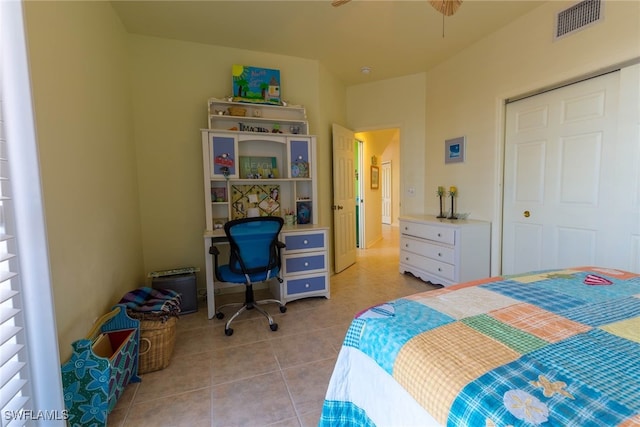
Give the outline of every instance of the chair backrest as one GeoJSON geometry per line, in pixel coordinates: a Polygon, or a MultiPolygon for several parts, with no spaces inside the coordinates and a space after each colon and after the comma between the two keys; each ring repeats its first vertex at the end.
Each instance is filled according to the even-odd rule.
{"type": "Polygon", "coordinates": [[[280,265],[277,246],[278,236],[283,225],[282,217],[268,216],[237,219],[226,223],[224,229],[230,244],[230,256],[229,267],[233,273],[250,274],[270,270],[280,265]]]}

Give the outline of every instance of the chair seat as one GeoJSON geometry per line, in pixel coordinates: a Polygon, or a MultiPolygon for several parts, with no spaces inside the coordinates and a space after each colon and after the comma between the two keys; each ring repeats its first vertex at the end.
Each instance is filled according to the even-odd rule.
{"type": "MultiPolygon", "coordinates": [[[[235,273],[231,271],[229,265],[224,265],[220,266],[219,265],[218,274],[224,282],[237,283],[246,283],[246,279],[244,274],[235,273]]],[[[250,282],[254,283],[264,281],[267,279],[264,271],[248,275],[250,276],[250,282]]],[[[279,268],[276,267],[271,270],[271,272],[269,279],[277,277],[279,272],[279,268]]]]}

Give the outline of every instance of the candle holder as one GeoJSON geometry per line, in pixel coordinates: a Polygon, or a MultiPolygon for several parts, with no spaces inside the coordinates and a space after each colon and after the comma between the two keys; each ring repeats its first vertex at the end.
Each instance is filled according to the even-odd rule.
{"type": "Polygon", "coordinates": [[[457,219],[457,218],[454,213],[455,212],[454,205],[454,200],[457,194],[457,192],[455,191],[450,191],[449,194],[451,198],[451,209],[449,217],[446,219],[457,219]]]}
{"type": "Polygon", "coordinates": [[[443,204],[444,189],[441,187],[439,187],[437,193],[437,195],[439,199],[439,215],[436,217],[439,218],[446,218],[446,217],[443,212],[443,208],[444,202],[443,204]]]}

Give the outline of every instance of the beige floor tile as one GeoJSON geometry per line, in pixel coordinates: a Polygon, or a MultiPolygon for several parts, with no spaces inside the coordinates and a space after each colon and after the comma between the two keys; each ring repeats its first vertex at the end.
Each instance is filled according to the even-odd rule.
{"type": "Polygon", "coordinates": [[[211,416],[211,388],[203,388],[186,393],[176,394],[166,397],[136,404],[131,407],[124,424],[125,427],[142,427],[151,426],[155,427],[159,426],[168,427],[172,426],[181,427],[203,427],[212,425],[211,416]]]}
{"type": "Polygon", "coordinates": [[[283,374],[291,395],[295,409],[299,416],[310,413],[319,414],[323,404],[326,391],[336,358],[333,358],[310,363],[283,370],[283,374]]]}
{"type": "Polygon", "coordinates": [[[193,355],[178,357],[173,357],[168,367],[163,370],[148,373],[141,376],[142,380],[134,399],[134,404],[147,401],[209,387],[211,383],[210,363],[212,352],[206,352],[193,355]]]}
{"type": "Polygon", "coordinates": [[[280,371],[219,385],[212,387],[213,421],[212,426],[216,427],[221,426],[229,427],[236,426],[262,426],[289,419],[294,418],[296,414],[280,371]]]}
{"type": "Polygon", "coordinates": [[[213,352],[210,360],[212,385],[239,380],[280,370],[276,356],[271,347],[267,341],[259,341],[259,342],[247,344],[221,349],[213,352]]]}
{"type": "Polygon", "coordinates": [[[276,356],[281,369],[286,369],[295,366],[336,357],[337,354],[332,344],[331,335],[325,330],[318,330],[302,334],[285,336],[268,341],[276,356]]]}

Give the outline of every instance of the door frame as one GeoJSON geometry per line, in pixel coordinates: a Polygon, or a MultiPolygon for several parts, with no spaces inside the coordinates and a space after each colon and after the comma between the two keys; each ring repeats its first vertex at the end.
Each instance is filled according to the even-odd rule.
{"type": "Polygon", "coordinates": [[[618,70],[635,65],[640,64],[640,57],[608,66],[597,70],[567,77],[560,80],[551,80],[545,85],[540,85],[513,90],[508,93],[504,93],[497,96],[495,101],[496,115],[496,165],[494,179],[495,186],[498,190],[495,194],[493,224],[499,225],[491,228],[491,276],[496,276],[502,274],[502,251],[503,231],[504,169],[506,141],[506,112],[508,103],[543,93],[618,70]]]}

